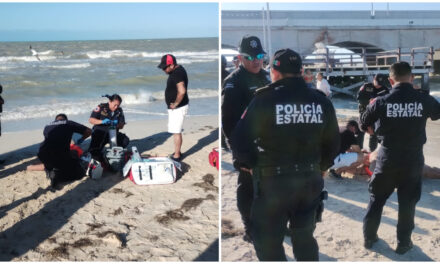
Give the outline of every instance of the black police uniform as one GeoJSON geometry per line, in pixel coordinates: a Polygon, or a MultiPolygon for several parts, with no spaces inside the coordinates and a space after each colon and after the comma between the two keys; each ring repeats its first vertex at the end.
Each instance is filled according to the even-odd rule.
{"type": "MultiPolygon", "coordinates": [[[[108,133],[110,126],[101,124],[99,125],[94,125],[92,131],[91,142],[89,147],[89,151],[94,159],[103,162],[104,158],[102,154],[102,149],[104,148],[105,144],[109,142],[109,133],[108,133]]],[[[101,120],[107,119],[114,120],[118,120],[118,124],[125,124],[125,119],[122,108],[117,108],[113,113],[109,108],[109,103],[102,103],[93,110],[90,117],[92,117],[101,120]]],[[[129,142],[129,138],[124,134],[117,131],[117,145],[124,148],[128,146],[129,142]]]]}
{"type": "MultiPolygon", "coordinates": [[[[224,81],[222,93],[222,129],[228,143],[230,139],[232,132],[244,111],[252,99],[257,88],[263,87],[269,83],[270,83],[270,78],[269,73],[263,70],[256,74],[250,73],[242,65],[232,72],[224,81]]],[[[237,205],[247,232],[249,230],[250,212],[252,201],[253,192],[252,177],[248,172],[240,170],[240,163],[234,156],[234,167],[239,171],[237,193],[237,205]]]]}
{"type": "Polygon", "coordinates": [[[426,121],[429,116],[433,120],[440,119],[440,103],[430,96],[415,90],[410,83],[401,83],[393,87],[390,94],[378,98],[370,103],[362,116],[361,123],[366,126],[374,126],[375,132],[382,142],[382,146],[379,150],[375,170],[369,184],[370,200],[364,221],[363,230],[365,239],[375,241],[384,204],[396,187],[399,206],[397,229],[397,237],[399,245],[409,245],[411,241],[411,234],[414,227],[414,216],[416,204],[420,200],[422,170],[424,165],[423,146],[426,141],[426,121]]]}
{"type": "MultiPolygon", "coordinates": [[[[375,88],[373,83],[365,83],[360,89],[357,96],[357,99],[359,103],[358,107],[359,109],[360,116],[365,112],[366,108],[370,101],[370,100],[375,98],[379,96],[382,96],[389,93],[389,89],[385,86],[381,86],[380,88],[375,88]]],[[[369,142],[369,147],[370,151],[373,151],[377,148],[378,140],[376,135],[370,135],[369,142]]],[[[366,131],[368,127],[362,127],[363,130],[366,131]]],[[[363,148],[362,144],[360,147],[363,148]]]]}
{"type": "Polygon", "coordinates": [[[259,89],[234,131],[231,145],[236,156],[240,161],[253,169],[254,196],[251,212],[251,225],[253,242],[259,260],[266,261],[286,261],[282,244],[286,229],[287,222],[290,221],[291,237],[295,257],[298,261],[311,260],[318,260],[318,245],[313,236],[316,220],[318,206],[321,200],[320,195],[324,184],[321,171],[325,171],[332,165],[339,149],[339,131],[334,108],[330,101],[323,94],[316,90],[307,88],[305,81],[300,77],[282,79],[264,88],[259,89]]]}
{"type": "Polygon", "coordinates": [[[52,185],[63,182],[80,179],[85,175],[85,169],[81,167],[79,157],[70,151],[70,143],[73,133],[78,133],[83,134],[88,128],[85,126],[69,120],[59,120],[51,123],[45,127],[43,133],[45,138],[39,147],[38,157],[43,164],[47,172],[53,175],[52,181],[52,185]]]}

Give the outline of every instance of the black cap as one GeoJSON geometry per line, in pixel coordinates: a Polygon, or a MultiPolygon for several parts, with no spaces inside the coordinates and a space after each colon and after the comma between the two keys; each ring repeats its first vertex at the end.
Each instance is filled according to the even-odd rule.
{"type": "Polygon", "coordinates": [[[379,84],[383,82],[385,79],[386,81],[386,75],[382,74],[377,74],[374,76],[374,80],[376,80],[379,84]]]}
{"type": "Polygon", "coordinates": [[[163,69],[164,69],[168,66],[172,64],[176,64],[176,58],[171,54],[167,54],[163,56],[162,56],[160,64],[159,63],[158,68],[163,69]]]}
{"type": "Polygon", "coordinates": [[[302,60],[300,55],[294,51],[290,49],[283,49],[276,51],[271,61],[271,67],[272,67],[276,70],[282,73],[299,73],[301,72],[302,64],[302,60]]]}
{"type": "Polygon", "coordinates": [[[255,56],[259,54],[266,54],[263,49],[259,38],[255,36],[251,36],[247,35],[242,38],[242,39],[239,46],[239,53],[251,56],[255,56]]]}

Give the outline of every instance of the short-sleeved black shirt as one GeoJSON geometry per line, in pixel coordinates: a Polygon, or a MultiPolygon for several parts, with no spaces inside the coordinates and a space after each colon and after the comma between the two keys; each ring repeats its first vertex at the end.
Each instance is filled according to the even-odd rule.
{"type": "Polygon", "coordinates": [[[340,145],[340,149],[339,153],[344,153],[349,149],[351,145],[357,145],[358,143],[354,133],[348,129],[346,128],[340,128],[340,139],[341,137],[340,145]]]}
{"type": "Polygon", "coordinates": [[[39,152],[46,151],[62,153],[69,152],[70,147],[70,143],[73,133],[78,133],[83,134],[87,129],[87,127],[81,124],[68,120],[62,120],[58,121],[54,121],[45,127],[43,133],[45,138],[43,142],[40,146],[39,152]]]}
{"type": "Polygon", "coordinates": [[[189,102],[188,94],[187,93],[188,83],[188,79],[186,71],[181,65],[178,65],[169,75],[167,82],[167,86],[165,92],[165,101],[167,105],[168,109],[170,109],[170,104],[174,102],[176,102],[175,101],[177,97],[177,83],[184,82],[186,91],[184,97],[180,103],[179,103],[178,107],[186,106],[189,102]]]}

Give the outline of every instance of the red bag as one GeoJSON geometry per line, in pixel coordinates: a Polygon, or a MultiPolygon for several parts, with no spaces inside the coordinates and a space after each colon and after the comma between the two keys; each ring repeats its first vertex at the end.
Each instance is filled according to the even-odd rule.
{"type": "Polygon", "coordinates": [[[219,159],[219,155],[218,148],[213,148],[213,149],[209,154],[209,161],[210,165],[217,168],[218,171],[219,169],[219,163],[220,163],[219,159]]]}

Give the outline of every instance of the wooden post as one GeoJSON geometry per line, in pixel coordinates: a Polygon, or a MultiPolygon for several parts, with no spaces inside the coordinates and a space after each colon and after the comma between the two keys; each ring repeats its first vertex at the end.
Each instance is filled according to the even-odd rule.
{"type": "Polygon", "coordinates": [[[363,65],[363,74],[366,75],[367,68],[366,53],[366,48],[362,48],[363,65]]]}
{"type": "Polygon", "coordinates": [[[411,49],[411,67],[414,67],[415,65],[415,54],[414,49],[411,49]]]}
{"type": "Polygon", "coordinates": [[[329,65],[330,61],[329,58],[329,50],[326,46],[326,76],[328,76],[329,70],[329,65]]]}
{"type": "Polygon", "coordinates": [[[402,61],[401,60],[401,48],[399,47],[397,51],[398,52],[397,56],[398,54],[398,62],[402,61]]]}
{"type": "Polygon", "coordinates": [[[422,76],[421,85],[421,89],[424,90],[428,91],[430,90],[429,85],[429,73],[424,73],[422,76]]]}

